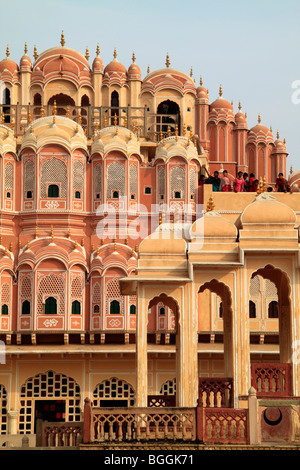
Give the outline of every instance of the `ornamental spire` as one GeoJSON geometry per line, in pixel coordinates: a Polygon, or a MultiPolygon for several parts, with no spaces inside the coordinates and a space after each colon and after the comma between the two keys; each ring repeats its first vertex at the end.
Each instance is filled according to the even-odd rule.
{"type": "Polygon", "coordinates": [[[85,56],[86,60],[89,60],[89,50],[87,46],[86,48],[86,52],[85,56]]]}
{"type": "Polygon", "coordinates": [[[100,52],[99,42],[97,45],[96,51],[96,55],[99,56],[100,52]]]}
{"type": "Polygon", "coordinates": [[[38,56],[37,49],[35,45],[34,47],[34,59],[36,60],[38,56]]]}
{"type": "Polygon", "coordinates": [[[169,68],[170,64],[169,53],[167,53],[166,60],[166,67],[169,68]]]}
{"type": "Polygon", "coordinates": [[[10,50],[8,45],[7,44],[6,53],[6,57],[9,57],[10,55],[10,50]]]}
{"type": "Polygon", "coordinates": [[[60,40],[61,46],[65,46],[65,40],[64,33],[62,30],[61,37],[61,42],[60,40]]]}
{"type": "Polygon", "coordinates": [[[135,58],[135,53],[133,52],[132,58],[132,62],[135,63],[136,57],[135,58]]]}
{"type": "Polygon", "coordinates": [[[115,47],[114,52],[114,54],[113,55],[115,60],[117,57],[117,52],[115,47]]]}
{"type": "Polygon", "coordinates": [[[219,96],[221,97],[223,94],[222,85],[220,85],[219,90],[219,96]]]}
{"type": "Polygon", "coordinates": [[[27,44],[25,41],[24,50],[24,54],[27,54],[28,51],[27,44]]]}

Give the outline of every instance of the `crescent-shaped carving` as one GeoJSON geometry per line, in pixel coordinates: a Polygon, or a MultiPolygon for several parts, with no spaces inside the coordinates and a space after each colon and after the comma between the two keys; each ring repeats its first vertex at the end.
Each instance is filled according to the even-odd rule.
{"type": "Polygon", "coordinates": [[[264,419],[267,424],[271,426],[275,426],[279,424],[282,420],[282,413],[280,409],[278,409],[279,411],[279,415],[278,419],[274,420],[272,420],[268,419],[266,415],[267,409],[265,409],[263,415],[264,419]]]}

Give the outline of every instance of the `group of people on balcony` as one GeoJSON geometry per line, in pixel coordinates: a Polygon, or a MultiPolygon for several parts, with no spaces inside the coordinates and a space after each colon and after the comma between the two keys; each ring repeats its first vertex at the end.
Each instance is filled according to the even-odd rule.
{"type": "MultiPolygon", "coordinates": [[[[254,173],[250,173],[250,175],[246,172],[239,171],[234,179],[232,184],[228,174],[227,170],[223,170],[221,178],[219,175],[219,171],[215,170],[213,175],[209,175],[206,179],[205,175],[201,175],[199,183],[201,187],[204,184],[211,184],[214,192],[220,191],[225,192],[230,192],[232,191],[237,193],[242,192],[257,192],[259,184],[259,180],[255,178],[254,173]]],[[[287,180],[284,177],[283,173],[279,173],[279,174],[276,180],[275,187],[268,186],[267,191],[270,192],[274,191],[279,192],[290,192],[290,187],[287,180]]]]}

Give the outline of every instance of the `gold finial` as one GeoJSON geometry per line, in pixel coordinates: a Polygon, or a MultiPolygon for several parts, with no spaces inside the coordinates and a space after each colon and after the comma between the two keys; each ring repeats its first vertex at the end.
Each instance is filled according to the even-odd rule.
{"type": "Polygon", "coordinates": [[[220,85],[219,90],[219,96],[221,97],[223,94],[222,85],[220,85]]]}
{"type": "Polygon", "coordinates": [[[261,123],[261,116],[259,113],[258,118],[258,123],[261,123]]]}
{"type": "Polygon", "coordinates": [[[101,242],[100,242],[103,247],[104,244],[104,240],[105,239],[101,238],[101,242]]]}
{"type": "Polygon", "coordinates": [[[272,134],[272,126],[270,126],[270,131],[272,134]]]}
{"type": "Polygon", "coordinates": [[[65,40],[64,33],[62,30],[61,37],[61,42],[60,40],[61,46],[63,46],[65,45],[65,40]]]}
{"type": "Polygon", "coordinates": [[[28,51],[27,44],[25,41],[24,50],[24,54],[27,54],[28,51]]]}
{"type": "Polygon", "coordinates": [[[163,133],[161,128],[160,131],[160,141],[163,140],[163,133]]]}
{"type": "Polygon", "coordinates": [[[266,178],[264,175],[263,180],[263,192],[266,192],[267,191],[266,178]]]}
{"type": "Polygon", "coordinates": [[[21,244],[21,240],[19,240],[18,245],[18,246],[20,250],[22,245],[21,244]]]}
{"type": "Polygon", "coordinates": [[[150,72],[150,66],[148,64],[147,70],[147,74],[151,73],[150,72]]]}
{"type": "Polygon", "coordinates": [[[57,111],[56,100],[54,100],[53,108],[52,113],[52,115],[56,115],[57,113],[57,111]]]}
{"type": "Polygon", "coordinates": [[[175,136],[177,142],[178,140],[178,126],[176,123],[175,128],[175,136]]]}
{"type": "Polygon", "coordinates": [[[117,57],[117,52],[115,47],[114,52],[113,56],[115,60],[117,57]]]}
{"type": "Polygon", "coordinates": [[[200,76],[200,86],[204,85],[203,84],[202,76],[200,76]]]}
{"type": "Polygon", "coordinates": [[[104,127],[107,127],[107,118],[105,115],[104,120],[104,127]]]}
{"type": "Polygon", "coordinates": [[[89,56],[90,58],[89,54],[89,50],[87,46],[86,48],[86,52],[85,56],[86,60],[89,60],[89,56]]]}
{"type": "Polygon", "coordinates": [[[194,76],[193,75],[193,69],[191,66],[190,73],[190,77],[194,76]]]}
{"type": "Polygon", "coordinates": [[[117,123],[117,115],[115,112],[114,117],[114,124],[116,127],[117,123]]]}
{"type": "Polygon", "coordinates": [[[5,118],[4,113],[2,113],[1,122],[3,125],[5,122],[5,118]]]}
{"type": "Polygon", "coordinates": [[[285,137],[283,141],[284,145],[286,144],[286,140],[285,137]]]}
{"type": "Polygon", "coordinates": [[[96,51],[96,55],[99,56],[100,52],[99,42],[97,45],[96,51]]]}
{"type": "Polygon", "coordinates": [[[77,249],[77,243],[78,245],[77,240],[75,240],[74,245],[74,249],[77,249]]]}
{"type": "Polygon", "coordinates": [[[191,125],[190,130],[190,139],[192,139],[193,135],[193,130],[191,125]]]}
{"type": "Polygon", "coordinates": [[[68,104],[66,112],[66,117],[69,118],[70,114],[70,109],[68,104]]]}
{"type": "Polygon", "coordinates": [[[133,121],[132,128],[132,132],[135,133],[136,131],[136,126],[135,121],[133,121]]]}
{"type": "Polygon", "coordinates": [[[186,125],[184,122],[183,129],[183,136],[187,135],[186,134],[186,125]]]}
{"type": "Polygon", "coordinates": [[[277,139],[279,139],[279,132],[278,130],[276,135],[277,139]]]}
{"type": "Polygon", "coordinates": [[[162,223],[162,215],[160,212],[159,217],[159,225],[163,224],[162,223]]]}
{"type": "Polygon", "coordinates": [[[169,138],[171,135],[171,129],[169,125],[168,127],[167,134],[169,138]]]}
{"type": "Polygon", "coordinates": [[[167,52],[166,61],[166,67],[169,68],[170,64],[169,54],[167,52]]]}
{"type": "Polygon", "coordinates": [[[134,51],[132,57],[132,62],[134,63],[136,59],[134,51]]]}
{"type": "Polygon", "coordinates": [[[82,238],[81,242],[81,246],[84,246],[84,238],[82,238]]]}
{"type": "Polygon", "coordinates": [[[80,113],[79,111],[78,122],[81,126],[82,120],[81,111],[80,113]]]}
{"type": "Polygon", "coordinates": [[[44,117],[44,108],[42,104],[40,110],[41,117],[44,117]]]}
{"type": "Polygon", "coordinates": [[[241,110],[242,106],[241,107],[241,102],[239,101],[238,109],[241,110]]]}
{"type": "Polygon", "coordinates": [[[27,119],[28,123],[31,123],[32,120],[30,110],[30,106],[28,109],[28,115],[27,119]]]}
{"type": "Polygon", "coordinates": [[[127,115],[125,115],[124,120],[124,127],[128,128],[127,127],[128,124],[127,115]]]}
{"type": "Polygon", "coordinates": [[[101,248],[97,247],[97,255],[99,258],[100,249],[101,248]]]}
{"type": "Polygon", "coordinates": [[[14,243],[10,242],[9,251],[12,252],[13,248],[13,244],[14,243]]]}
{"type": "Polygon", "coordinates": [[[294,173],[293,172],[293,169],[291,165],[290,170],[290,174],[294,173]]]}
{"type": "Polygon", "coordinates": [[[118,135],[118,126],[116,126],[115,131],[115,135],[118,135]]]}
{"type": "Polygon", "coordinates": [[[35,45],[34,47],[34,59],[36,60],[38,56],[37,49],[35,45]]]}
{"type": "Polygon", "coordinates": [[[10,55],[10,50],[8,45],[7,44],[6,53],[6,57],[9,57],[10,55]]]}
{"type": "Polygon", "coordinates": [[[257,193],[258,195],[262,193],[263,191],[263,182],[261,177],[260,177],[258,186],[257,191],[257,193]]]}
{"type": "Polygon", "coordinates": [[[208,201],[206,211],[209,212],[214,210],[215,206],[213,199],[213,198],[211,195],[208,201]]]}

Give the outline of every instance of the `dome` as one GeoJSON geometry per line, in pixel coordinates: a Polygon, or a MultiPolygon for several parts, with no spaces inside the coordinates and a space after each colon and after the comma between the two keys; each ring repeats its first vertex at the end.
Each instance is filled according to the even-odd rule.
{"type": "Polygon", "coordinates": [[[241,110],[241,106],[239,102],[239,110],[235,115],[235,121],[237,125],[242,124],[240,125],[246,124],[247,126],[247,120],[245,115],[241,110]]]}
{"type": "Polygon", "coordinates": [[[139,67],[135,62],[135,55],[133,54],[132,60],[132,64],[129,66],[128,71],[128,79],[131,80],[137,80],[141,81],[141,71],[139,67]]]}
{"type": "Polygon", "coordinates": [[[26,54],[24,55],[23,55],[20,61],[20,70],[23,71],[30,71],[31,69],[32,63],[30,57],[26,54]]]}
{"type": "Polygon", "coordinates": [[[205,213],[203,217],[198,218],[193,224],[191,228],[191,240],[200,240],[208,238],[230,238],[236,239],[238,234],[237,228],[235,224],[221,216],[218,212],[214,211],[210,211],[205,213]]]}
{"type": "Polygon", "coordinates": [[[219,94],[219,98],[216,99],[210,106],[210,110],[217,109],[226,109],[233,110],[233,108],[232,104],[222,97],[222,87],[220,86],[219,94]]]}
{"type": "Polygon", "coordinates": [[[40,54],[34,64],[33,70],[40,69],[46,74],[53,72],[60,72],[61,70],[64,72],[76,73],[77,74],[83,70],[90,70],[89,64],[87,60],[84,55],[77,51],[73,49],[64,46],[60,46],[49,49],[40,54]]]}
{"type": "Polygon", "coordinates": [[[197,98],[201,99],[202,98],[208,98],[208,94],[207,90],[202,84],[202,76],[200,79],[200,85],[196,90],[197,98]]]}
{"type": "Polygon", "coordinates": [[[106,66],[104,70],[104,74],[108,74],[117,73],[126,74],[127,72],[126,67],[117,60],[117,58],[116,49],[114,52],[114,59],[106,66]]]}
{"type": "Polygon", "coordinates": [[[249,224],[253,225],[260,224],[276,224],[280,225],[291,224],[296,224],[296,215],[294,211],[288,206],[280,202],[273,196],[269,193],[263,193],[257,197],[256,197],[255,201],[250,204],[246,207],[241,215],[241,219],[242,225],[249,224]]]}
{"type": "Polygon", "coordinates": [[[102,59],[98,56],[96,56],[93,62],[92,68],[93,70],[93,72],[103,72],[103,64],[102,59]]]}
{"type": "Polygon", "coordinates": [[[8,57],[7,57],[1,61],[0,62],[0,74],[7,70],[12,74],[13,74],[16,72],[18,72],[18,66],[13,60],[8,57]]]}
{"type": "Polygon", "coordinates": [[[258,119],[258,124],[257,124],[253,127],[250,130],[251,133],[257,134],[262,133],[266,135],[272,136],[273,138],[272,132],[265,126],[261,124],[261,119],[259,114],[258,119]]]}

